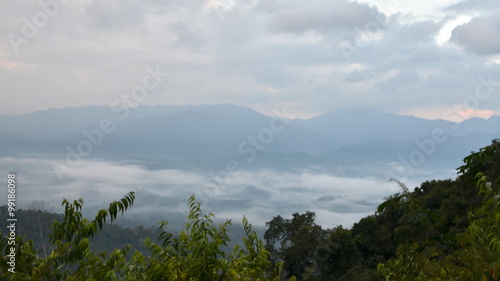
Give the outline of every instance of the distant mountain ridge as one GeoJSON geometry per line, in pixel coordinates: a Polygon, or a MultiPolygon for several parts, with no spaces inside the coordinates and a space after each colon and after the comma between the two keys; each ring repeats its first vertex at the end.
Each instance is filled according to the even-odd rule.
{"type": "Polygon", "coordinates": [[[296,124],[313,131],[319,132],[333,138],[334,137],[343,143],[349,144],[375,140],[398,140],[400,141],[411,140],[429,135],[434,129],[438,128],[442,129],[448,134],[454,136],[461,136],[473,133],[482,133],[493,134],[500,131],[500,116],[493,116],[488,119],[473,118],[457,123],[441,119],[431,120],[420,118],[413,116],[394,114],[371,108],[362,107],[360,108],[346,108],[334,111],[306,120],[295,120],[296,124]]]}
{"type": "Polygon", "coordinates": [[[280,117],[267,116],[246,107],[229,104],[218,105],[180,106],[145,106],[129,109],[94,106],[46,110],[18,116],[0,116],[0,157],[34,155],[64,155],[68,153],[68,147],[74,151],[89,151],[86,157],[108,159],[160,159],[187,159],[198,164],[198,159],[208,163],[235,158],[254,165],[290,167],[297,168],[297,163],[305,167],[317,165],[341,165],[348,162],[352,165],[383,164],[394,162],[420,149],[416,142],[431,139],[434,131],[439,130],[447,136],[447,141],[436,146],[436,152],[426,156],[430,163],[447,163],[452,167],[459,166],[456,158],[469,153],[471,149],[488,145],[492,139],[500,137],[500,116],[494,116],[488,119],[473,118],[458,124],[444,120],[427,120],[412,116],[398,115],[370,108],[352,108],[336,110],[307,120],[291,120],[280,117]],[[261,159],[251,163],[258,153],[261,159]]]}

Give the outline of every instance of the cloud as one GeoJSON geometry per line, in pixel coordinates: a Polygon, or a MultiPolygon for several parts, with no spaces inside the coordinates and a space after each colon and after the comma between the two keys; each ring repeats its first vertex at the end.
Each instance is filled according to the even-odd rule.
{"type": "Polygon", "coordinates": [[[137,1],[128,1],[125,3],[113,0],[98,1],[100,2],[92,1],[85,9],[85,13],[89,23],[99,28],[112,29],[130,28],[138,25],[144,23],[147,6],[137,1]]]}
{"type": "Polygon", "coordinates": [[[474,11],[477,12],[486,13],[490,13],[494,14],[496,11],[500,10],[500,8],[497,1],[495,0],[465,0],[449,6],[443,10],[447,11],[451,11],[468,12],[474,11]]]}
{"type": "Polygon", "coordinates": [[[408,96],[412,96],[412,93],[421,92],[422,90],[422,79],[419,73],[415,69],[407,68],[402,69],[398,70],[396,75],[382,82],[379,86],[385,91],[387,96],[391,95],[394,101],[400,100],[404,100],[408,99],[408,96]]]}
{"type": "Polygon", "coordinates": [[[270,16],[268,27],[272,32],[302,34],[309,31],[314,31],[325,34],[331,35],[333,31],[340,29],[347,29],[351,32],[354,28],[363,26],[369,21],[378,18],[385,21],[385,16],[378,11],[376,7],[349,1],[342,0],[338,1],[316,1],[311,3],[310,1],[275,1],[271,4],[263,5],[270,16]]]}
{"type": "MultiPolygon", "coordinates": [[[[268,170],[250,171],[243,170],[218,184],[208,174],[166,169],[156,170],[148,170],[141,166],[122,164],[118,162],[86,161],[72,171],[70,180],[59,182],[52,170],[53,159],[27,158],[0,158],[0,171],[4,174],[16,171],[18,180],[17,204],[19,208],[27,208],[34,199],[43,200],[57,212],[62,212],[60,204],[63,197],[73,201],[83,196],[87,210],[86,214],[91,215],[111,202],[120,198],[131,191],[136,192],[137,198],[129,217],[144,217],[143,223],[155,224],[160,217],[181,220],[187,209],[185,203],[188,197],[193,194],[201,201],[206,211],[214,212],[218,218],[240,221],[243,215],[247,216],[253,224],[263,225],[275,215],[290,216],[295,212],[313,211],[318,213],[318,220],[324,223],[324,227],[332,227],[340,224],[347,226],[367,214],[374,212],[376,206],[387,196],[397,191],[397,187],[375,178],[347,178],[321,173],[314,173],[306,171],[282,172],[268,170]]],[[[0,196],[5,198],[7,190],[1,190],[0,196]]]]}
{"type": "Polygon", "coordinates": [[[355,70],[346,76],[345,81],[350,83],[354,83],[362,81],[373,78],[373,74],[368,70],[358,71],[359,70],[355,70]]]}
{"type": "Polygon", "coordinates": [[[418,21],[420,22],[402,23],[395,23],[389,31],[388,39],[395,44],[409,46],[408,44],[416,45],[416,47],[421,47],[421,43],[427,44],[432,43],[435,36],[439,31],[441,24],[440,22],[428,21],[418,21]]]}
{"type": "Polygon", "coordinates": [[[465,48],[466,50],[481,55],[500,54],[500,19],[494,15],[490,17],[477,17],[466,23],[455,28],[452,32],[452,36],[450,40],[465,48]]]}
{"type": "MultiPolygon", "coordinates": [[[[0,106],[1,113],[14,114],[55,107],[91,105],[107,105],[139,84],[145,73],[145,67],[159,64],[171,75],[141,105],[237,103],[270,113],[277,104],[290,103],[290,109],[311,116],[347,106],[368,105],[397,112],[432,104],[443,105],[460,103],[466,93],[474,90],[478,75],[500,75],[496,61],[482,54],[494,54],[498,48],[498,20],[487,10],[493,1],[468,1],[446,8],[451,0],[436,7],[418,3],[401,3],[394,13],[388,12],[387,3],[377,2],[363,3],[343,0],[333,1],[260,1],[256,0],[236,1],[154,0],[122,2],[115,0],[99,1],[75,1],[61,6],[59,12],[26,43],[19,46],[20,51],[17,55],[6,38],[0,42],[0,90],[6,98],[0,106]],[[470,17],[473,12],[476,19],[455,29],[451,41],[464,48],[460,49],[437,43],[435,38],[451,18],[462,16],[470,17]],[[414,70],[421,76],[420,86],[413,80],[400,76],[404,80],[393,82],[394,75],[401,69],[414,70]],[[351,43],[354,51],[348,61],[340,46],[351,43]],[[394,91],[409,90],[395,101],[394,91]],[[422,17],[422,12],[432,10],[434,17],[422,17]],[[388,88],[389,84],[398,88],[388,88]]],[[[4,23],[0,28],[5,35],[11,32],[22,35],[23,17],[31,20],[34,14],[42,10],[38,4],[30,5],[16,1],[9,3],[0,13],[4,23]]],[[[500,111],[500,95],[490,99],[488,110],[500,111]]]]}

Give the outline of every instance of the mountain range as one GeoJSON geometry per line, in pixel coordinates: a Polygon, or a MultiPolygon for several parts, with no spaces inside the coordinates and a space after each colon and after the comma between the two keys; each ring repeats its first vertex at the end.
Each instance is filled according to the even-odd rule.
{"type": "Polygon", "coordinates": [[[373,176],[374,168],[414,162],[414,168],[436,169],[453,169],[461,164],[461,159],[471,151],[487,145],[495,138],[500,137],[500,116],[493,116],[488,119],[472,118],[459,123],[443,120],[430,120],[390,113],[371,108],[347,108],[334,111],[309,119],[288,119],[283,116],[267,116],[248,108],[230,104],[186,106],[142,106],[130,109],[95,106],[46,110],[18,116],[0,115],[0,157],[23,157],[78,154],[84,158],[127,161],[141,163],[149,168],[210,169],[223,168],[232,158],[247,168],[301,169],[314,168],[360,176],[373,176]],[[369,166],[371,171],[363,172],[364,168],[369,166]],[[432,139],[437,133],[440,141],[432,139]]]}

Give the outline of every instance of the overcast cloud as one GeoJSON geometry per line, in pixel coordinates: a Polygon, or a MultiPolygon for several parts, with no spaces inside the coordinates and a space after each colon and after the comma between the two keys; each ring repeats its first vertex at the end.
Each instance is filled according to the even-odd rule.
{"type": "MultiPolygon", "coordinates": [[[[490,78],[496,83],[500,82],[500,6],[493,0],[456,1],[369,1],[327,0],[305,1],[214,0],[204,1],[186,0],[156,1],[80,0],[68,1],[44,0],[39,3],[51,3],[44,9],[37,1],[6,1],[0,11],[2,39],[0,43],[0,114],[16,114],[57,107],[92,105],[109,105],[124,93],[129,93],[134,86],[141,85],[147,66],[160,65],[161,70],[170,74],[141,104],[201,104],[234,103],[247,106],[265,113],[271,113],[273,108],[286,103],[297,117],[308,117],[345,106],[372,106],[393,112],[414,114],[425,117],[440,118],[443,112],[473,95],[481,76],[490,78]]],[[[468,116],[481,115],[485,112],[500,114],[500,95],[494,94],[474,105],[468,116]]]]}

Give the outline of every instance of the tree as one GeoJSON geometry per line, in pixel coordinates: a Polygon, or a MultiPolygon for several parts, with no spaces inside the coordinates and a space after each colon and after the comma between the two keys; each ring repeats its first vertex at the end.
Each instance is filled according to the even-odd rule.
{"type": "Polygon", "coordinates": [[[324,240],[325,233],[320,226],[315,223],[315,213],[311,212],[307,212],[303,214],[294,213],[291,219],[284,219],[280,216],[275,217],[270,221],[265,223],[268,229],[265,233],[264,237],[266,241],[266,248],[271,254],[271,259],[273,263],[284,262],[285,277],[290,279],[293,275],[299,280],[305,280],[304,272],[308,269],[313,270],[311,274],[316,275],[316,268],[314,256],[317,248],[324,240]]]}
{"type": "MultiPolygon", "coordinates": [[[[243,248],[236,246],[228,256],[223,249],[229,241],[227,229],[231,222],[227,220],[217,226],[213,222],[214,215],[210,213],[206,215],[202,213],[200,203],[196,202],[193,195],[189,200],[190,211],[185,229],[180,233],[179,237],[175,237],[170,233],[164,232],[160,235],[161,245],[154,243],[150,240],[146,242],[152,253],[147,269],[149,280],[200,280],[204,281],[219,280],[267,280],[266,273],[270,266],[267,252],[262,241],[258,239],[257,235],[252,229],[245,217],[242,221],[246,236],[243,240],[243,248]]],[[[159,224],[163,228],[167,226],[168,222],[163,221],[159,224]]]]}
{"type": "MultiPolygon", "coordinates": [[[[441,241],[436,242],[432,237],[420,243],[404,243],[398,246],[397,256],[386,263],[379,264],[378,271],[384,276],[385,280],[500,280],[500,162],[500,143],[495,139],[491,145],[471,154],[464,159],[465,164],[458,169],[460,174],[456,181],[457,190],[461,190],[460,199],[464,197],[469,199],[464,204],[467,208],[467,224],[462,232],[459,228],[452,232],[447,232],[450,238],[441,241]],[[476,186],[476,196],[469,196],[469,185],[476,186]],[[476,203],[479,198],[480,204],[476,203]]],[[[455,215],[455,219],[451,220],[453,224],[463,223],[456,219],[462,217],[455,215]]],[[[441,213],[446,214],[451,211],[440,208],[441,213]]],[[[442,200],[441,206],[446,206],[447,200],[442,200]]],[[[443,234],[443,227],[437,228],[443,234]]],[[[449,226],[447,229],[452,230],[449,226]]]]}
{"type": "Polygon", "coordinates": [[[351,230],[342,228],[342,225],[330,230],[326,242],[320,245],[319,246],[315,256],[320,273],[319,280],[337,280],[353,271],[353,269],[360,265],[362,261],[362,257],[355,240],[354,240],[351,230]]]}
{"type": "MultiPolygon", "coordinates": [[[[253,230],[245,217],[242,221],[245,233],[242,247],[236,246],[227,255],[224,248],[229,240],[226,228],[231,224],[229,220],[217,225],[213,222],[214,214],[203,215],[200,205],[193,195],[189,200],[190,213],[187,218],[186,227],[177,238],[165,230],[160,235],[160,244],[148,238],[146,245],[150,252],[145,254],[138,251],[130,255],[130,245],[120,249],[116,249],[109,253],[105,252],[95,253],[90,248],[93,237],[106,226],[106,221],[114,221],[119,213],[123,213],[134,204],[135,195],[132,191],[120,200],[112,202],[107,209],[100,210],[92,221],[82,217],[83,199],[76,200],[71,203],[65,199],[61,202],[65,209],[63,220],[54,222],[50,240],[52,251],[47,257],[39,257],[32,240],[25,241],[21,236],[15,237],[16,264],[15,273],[9,272],[8,257],[11,246],[6,235],[0,234],[0,273],[2,280],[177,280],[181,281],[194,280],[208,281],[217,280],[275,280],[270,272],[269,254],[264,248],[264,244],[253,230]]],[[[166,227],[168,222],[162,221],[159,226],[166,227]]]]}

